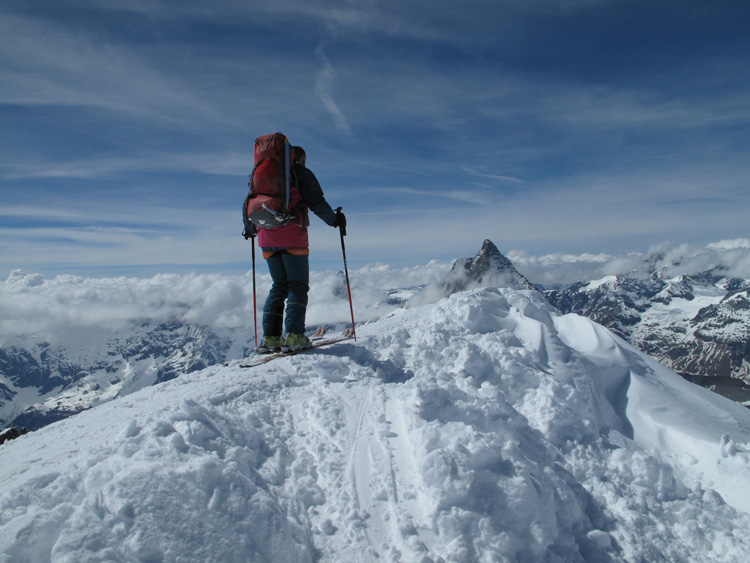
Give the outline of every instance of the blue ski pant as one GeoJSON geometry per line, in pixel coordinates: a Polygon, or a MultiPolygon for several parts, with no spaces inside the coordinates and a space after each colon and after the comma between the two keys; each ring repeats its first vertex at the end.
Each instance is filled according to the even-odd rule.
{"type": "Polygon", "coordinates": [[[281,249],[266,259],[272,280],[272,286],[264,306],[262,323],[264,336],[282,336],[282,325],[286,328],[286,333],[305,334],[305,321],[309,287],[309,261],[307,255],[295,255],[281,249]],[[283,316],[286,304],[286,317],[283,316]]]}

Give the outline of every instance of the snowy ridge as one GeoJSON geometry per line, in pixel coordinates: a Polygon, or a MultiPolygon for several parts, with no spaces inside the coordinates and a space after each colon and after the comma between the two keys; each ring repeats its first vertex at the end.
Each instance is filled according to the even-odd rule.
{"type": "Polygon", "coordinates": [[[431,306],[398,310],[383,319],[358,328],[358,344],[344,343],[248,369],[215,366],[136,392],[4,444],[0,472],[0,553],[4,561],[375,561],[431,562],[466,561],[744,561],[750,545],[750,411],[691,384],[585,317],[559,314],[535,291],[488,288],[458,293],[431,306]]]}
{"type": "Polygon", "coordinates": [[[604,325],[668,367],[688,377],[702,377],[718,386],[725,387],[719,392],[739,401],[747,401],[750,396],[750,386],[743,386],[741,382],[750,383],[750,377],[747,366],[750,361],[750,279],[725,277],[723,267],[690,275],[681,275],[668,279],[657,273],[632,272],[626,275],[608,276],[597,281],[577,283],[566,289],[545,291],[546,297],[562,311],[582,314],[604,325]],[[726,380],[736,379],[736,386],[727,386],[726,380]]]}

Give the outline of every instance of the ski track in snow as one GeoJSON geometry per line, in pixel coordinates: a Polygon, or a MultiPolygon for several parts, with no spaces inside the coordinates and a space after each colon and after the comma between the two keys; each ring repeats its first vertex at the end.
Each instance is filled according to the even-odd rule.
{"type": "Polygon", "coordinates": [[[359,339],[247,369],[215,366],[121,398],[3,445],[0,451],[0,561],[15,563],[53,561],[216,562],[476,562],[745,561],[750,545],[750,412],[683,380],[589,320],[573,315],[560,316],[533,292],[487,289],[459,293],[432,306],[400,311],[358,329],[359,339]]]}

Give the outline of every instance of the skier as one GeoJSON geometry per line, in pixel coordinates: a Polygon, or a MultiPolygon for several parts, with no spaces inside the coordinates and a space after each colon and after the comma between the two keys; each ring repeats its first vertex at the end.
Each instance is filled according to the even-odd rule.
{"type": "Polygon", "coordinates": [[[264,306],[262,322],[264,337],[257,351],[267,353],[282,348],[294,350],[310,346],[310,340],[305,334],[305,321],[309,287],[309,246],[307,229],[309,208],[328,225],[337,228],[346,226],[346,219],[341,211],[334,211],[326,201],[319,183],[313,172],[306,168],[306,154],[302,147],[293,147],[294,155],[293,173],[296,177],[296,189],[304,202],[298,211],[298,219],[282,227],[268,229],[258,228],[258,241],[272,278],[272,286],[264,306]],[[282,335],[282,323],[287,332],[286,339],[282,335]]]}

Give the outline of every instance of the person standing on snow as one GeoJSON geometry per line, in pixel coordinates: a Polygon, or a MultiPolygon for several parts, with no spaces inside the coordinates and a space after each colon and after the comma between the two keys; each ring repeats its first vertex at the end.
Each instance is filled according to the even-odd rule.
{"type": "Polygon", "coordinates": [[[298,197],[302,199],[297,215],[298,219],[282,227],[270,229],[258,228],[258,241],[272,278],[272,286],[264,306],[262,324],[264,337],[258,351],[266,353],[282,348],[299,349],[310,345],[310,340],[305,334],[305,321],[309,287],[309,275],[308,208],[327,224],[337,228],[346,226],[346,219],[341,211],[334,211],[326,201],[319,183],[313,172],[306,168],[306,154],[302,147],[294,146],[293,173],[296,177],[296,189],[292,186],[292,202],[298,197]],[[286,331],[286,340],[282,335],[282,324],[286,331]]]}

